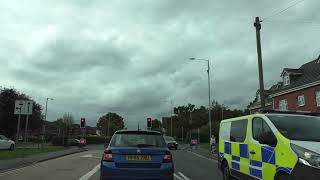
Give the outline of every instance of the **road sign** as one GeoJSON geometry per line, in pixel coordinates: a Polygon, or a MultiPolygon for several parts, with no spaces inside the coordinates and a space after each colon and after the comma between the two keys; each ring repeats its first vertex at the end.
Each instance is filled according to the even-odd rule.
{"type": "Polygon", "coordinates": [[[14,114],[19,115],[20,113],[20,115],[24,113],[24,111],[25,101],[23,100],[17,100],[16,99],[15,104],[14,114]]]}
{"type": "Polygon", "coordinates": [[[33,107],[33,101],[20,100],[16,100],[15,103],[15,105],[14,114],[19,115],[32,115],[33,107]]]}
{"type": "Polygon", "coordinates": [[[25,101],[25,112],[24,110],[25,114],[26,115],[32,115],[33,107],[33,101],[25,101]]]}

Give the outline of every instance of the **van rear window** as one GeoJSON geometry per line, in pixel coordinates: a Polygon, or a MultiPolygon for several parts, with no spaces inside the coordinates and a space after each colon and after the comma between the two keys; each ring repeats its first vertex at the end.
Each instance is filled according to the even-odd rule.
{"type": "Polygon", "coordinates": [[[221,123],[220,130],[220,135],[219,135],[222,140],[236,142],[244,142],[246,138],[247,130],[248,119],[244,119],[242,120],[233,121],[229,122],[225,122],[221,123]]]}

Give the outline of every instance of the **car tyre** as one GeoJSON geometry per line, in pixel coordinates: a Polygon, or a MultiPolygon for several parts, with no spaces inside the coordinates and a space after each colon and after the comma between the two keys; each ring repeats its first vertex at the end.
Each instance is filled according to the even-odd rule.
{"type": "Polygon", "coordinates": [[[288,174],[283,174],[279,175],[276,179],[277,180],[290,180],[290,178],[288,174]]]}
{"type": "Polygon", "coordinates": [[[222,170],[223,174],[223,180],[231,180],[232,178],[231,177],[229,168],[227,164],[226,163],[224,167],[223,168],[223,172],[222,170]]]}
{"type": "Polygon", "coordinates": [[[15,149],[14,144],[11,144],[9,150],[12,151],[15,149]]]}

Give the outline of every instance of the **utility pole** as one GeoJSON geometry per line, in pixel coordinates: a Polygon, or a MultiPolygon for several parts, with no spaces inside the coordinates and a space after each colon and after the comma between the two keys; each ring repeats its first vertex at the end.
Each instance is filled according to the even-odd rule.
{"type": "Polygon", "coordinates": [[[255,20],[254,26],[256,29],[256,35],[257,47],[258,63],[259,75],[260,93],[261,104],[261,108],[264,109],[265,105],[265,98],[264,87],[263,70],[262,58],[261,47],[261,42],[260,35],[261,25],[262,19],[261,21],[259,17],[256,17],[255,20]]]}
{"type": "Polygon", "coordinates": [[[208,98],[209,104],[208,109],[209,107],[209,113],[208,111],[209,115],[208,114],[209,121],[209,134],[210,132],[209,139],[210,139],[212,135],[212,127],[211,112],[211,92],[210,77],[210,62],[208,59],[207,63],[208,67],[207,71],[208,77],[208,98]]]}
{"type": "Polygon", "coordinates": [[[192,129],[193,131],[192,124],[192,113],[190,108],[189,111],[190,121],[189,119],[190,127],[190,141],[192,138],[192,129]]]}
{"type": "Polygon", "coordinates": [[[225,119],[224,118],[224,105],[222,103],[222,119],[221,120],[225,119]]]}
{"type": "Polygon", "coordinates": [[[170,118],[171,116],[171,137],[173,137],[173,122],[172,118],[173,114],[173,102],[171,99],[170,103],[171,101],[171,111],[170,112],[171,114],[170,118]]]}
{"type": "Polygon", "coordinates": [[[107,134],[108,138],[110,135],[109,130],[110,132],[110,126],[111,116],[111,112],[109,113],[108,124],[108,130],[107,134]]]}
{"type": "Polygon", "coordinates": [[[29,115],[27,115],[26,118],[25,130],[24,141],[26,144],[27,140],[27,135],[28,125],[29,115]]]}
{"type": "Polygon", "coordinates": [[[183,141],[183,136],[184,138],[183,129],[183,125],[182,128],[182,143],[183,141]]]}
{"type": "MultiPolygon", "coordinates": [[[[20,127],[21,115],[19,114],[18,118],[17,129],[16,141],[16,145],[19,141],[19,133],[20,127]]],[[[20,108],[20,113],[21,111],[21,106],[20,108]]]]}

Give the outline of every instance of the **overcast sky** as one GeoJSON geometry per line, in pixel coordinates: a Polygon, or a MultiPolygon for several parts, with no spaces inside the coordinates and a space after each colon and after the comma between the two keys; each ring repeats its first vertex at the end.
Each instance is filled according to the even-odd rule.
{"type": "Polygon", "coordinates": [[[145,123],[147,115],[156,118],[169,115],[171,98],[174,105],[192,103],[198,105],[207,105],[207,84],[206,63],[199,61],[189,61],[188,57],[210,58],[212,87],[212,97],[232,108],[245,108],[254,97],[258,86],[258,76],[255,32],[253,21],[256,16],[265,17],[274,15],[262,23],[262,49],[266,88],[280,80],[280,73],[284,67],[296,68],[303,64],[316,58],[319,54],[320,4],[319,0],[307,0],[280,14],[275,13],[300,0],[231,0],[109,0],[102,1],[80,0],[30,0],[26,1],[10,0],[1,0],[0,5],[0,87],[12,87],[27,94],[44,106],[46,97],[55,98],[49,103],[48,120],[53,121],[67,112],[72,113],[77,121],[82,117],[86,117],[89,125],[95,125],[98,117],[110,111],[116,112],[125,118],[127,127],[136,127],[137,121],[145,123]]]}

